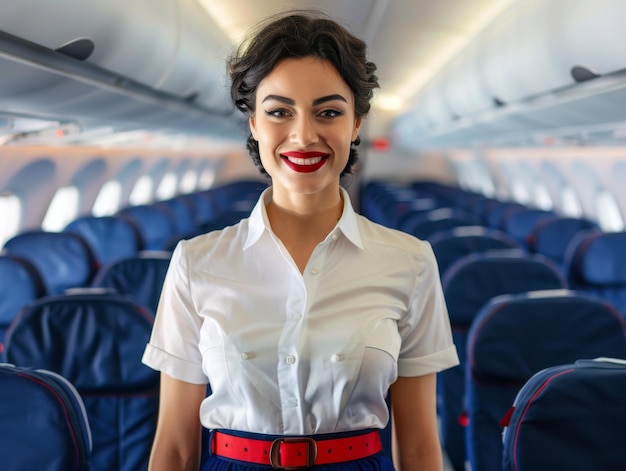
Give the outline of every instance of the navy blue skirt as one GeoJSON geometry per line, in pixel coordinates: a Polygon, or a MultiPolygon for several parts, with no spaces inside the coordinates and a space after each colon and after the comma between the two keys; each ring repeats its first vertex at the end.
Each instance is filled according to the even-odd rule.
{"type": "MultiPolygon", "coordinates": [[[[206,429],[203,439],[203,449],[202,460],[200,471],[266,471],[274,469],[269,465],[265,465],[250,463],[218,456],[211,454],[209,450],[210,436],[206,429]]],[[[320,465],[309,468],[324,471],[395,471],[392,461],[390,456],[383,451],[371,456],[357,460],[340,463],[320,465]]],[[[228,430],[227,433],[238,436],[257,439],[272,440],[280,436],[265,435],[247,432],[235,431],[228,430]]],[[[349,432],[347,433],[325,434],[324,438],[339,438],[352,435],[349,432]]]]}

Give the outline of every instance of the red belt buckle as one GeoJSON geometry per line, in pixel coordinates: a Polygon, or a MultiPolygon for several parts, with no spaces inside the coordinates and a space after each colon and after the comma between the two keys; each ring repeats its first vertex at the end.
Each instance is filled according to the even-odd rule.
{"type": "Polygon", "coordinates": [[[284,470],[293,470],[304,469],[313,466],[317,457],[317,444],[315,440],[309,437],[286,437],[274,440],[271,445],[269,456],[271,466],[275,469],[284,470]],[[298,462],[298,464],[289,463],[290,458],[295,458],[298,462]],[[306,449],[304,455],[302,455],[302,444],[306,444],[306,449]],[[297,448],[290,452],[289,447],[297,448]],[[280,459],[283,454],[285,459],[280,459]],[[285,460],[285,464],[281,463],[285,460]]]}

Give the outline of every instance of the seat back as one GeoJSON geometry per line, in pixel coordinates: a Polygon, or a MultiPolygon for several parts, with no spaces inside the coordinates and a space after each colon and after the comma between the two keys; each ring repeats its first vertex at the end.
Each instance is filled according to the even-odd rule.
{"type": "Polygon", "coordinates": [[[84,216],[73,221],[67,225],[64,231],[77,234],[83,238],[90,247],[95,257],[99,268],[116,260],[135,255],[139,249],[139,242],[138,237],[132,225],[126,220],[122,218],[113,216],[105,216],[101,217],[91,216],[84,216]]]}
{"type": "Polygon", "coordinates": [[[3,470],[76,471],[88,471],[92,444],[89,424],[82,400],[76,390],[69,381],[57,374],[49,371],[18,367],[6,364],[0,364],[0,459],[3,470]]]}
{"type": "Polygon", "coordinates": [[[437,260],[440,274],[443,278],[443,275],[451,265],[463,256],[495,250],[521,249],[519,243],[501,231],[499,231],[481,226],[468,226],[466,227],[459,227],[436,233],[430,240],[433,251],[437,260]]]}
{"type": "Polygon", "coordinates": [[[571,287],[604,300],[614,305],[622,314],[626,316],[626,232],[605,233],[596,231],[583,234],[572,242],[573,246],[568,254],[569,258],[566,262],[567,277],[571,287]]]}
{"type": "Polygon", "coordinates": [[[543,222],[551,220],[556,218],[556,214],[550,211],[529,208],[527,209],[514,210],[510,212],[505,212],[504,216],[503,227],[504,231],[518,241],[521,246],[528,250],[528,238],[536,226],[543,222]]]}
{"type": "Polygon", "coordinates": [[[600,228],[594,223],[585,219],[569,217],[557,217],[544,220],[538,223],[528,235],[527,240],[527,244],[530,252],[541,254],[549,258],[554,262],[562,269],[567,248],[574,237],[582,231],[589,231],[600,228]]]}
{"type": "Polygon", "coordinates": [[[440,208],[434,210],[421,213],[414,213],[413,217],[404,220],[400,229],[417,237],[424,240],[428,240],[437,232],[465,226],[474,226],[478,224],[478,220],[473,216],[464,212],[450,208],[440,208]]]}
{"type": "Polygon", "coordinates": [[[460,365],[439,373],[439,389],[442,442],[455,469],[463,471],[466,458],[465,445],[465,429],[459,421],[464,414],[464,397],[465,385],[464,374],[467,333],[472,322],[484,304],[493,297],[504,294],[514,294],[529,291],[566,288],[565,281],[554,265],[542,256],[524,254],[516,250],[488,252],[465,256],[453,264],[446,272],[442,279],[442,285],[448,308],[454,342],[460,359],[460,365]]]}
{"type": "Polygon", "coordinates": [[[122,259],[102,268],[96,275],[92,284],[93,287],[110,288],[116,293],[130,296],[139,303],[155,314],[161,291],[171,256],[171,252],[161,252],[142,252],[133,257],[122,259]]]}
{"type": "Polygon", "coordinates": [[[40,276],[43,283],[46,295],[54,295],[63,293],[66,289],[87,286],[90,282],[96,270],[96,261],[93,254],[84,239],[76,234],[65,232],[58,233],[39,231],[31,231],[18,234],[6,242],[4,248],[7,254],[29,263],[40,276]]]}
{"type": "Polygon", "coordinates": [[[39,297],[43,295],[43,286],[38,274],[32,270],[28,264],[25,264],[14,258],[6,255],[0,255],[0,358],[2,357],[4,348],[4,337],[7,329],[14,318],[20,311],[25,306],[39,297]]]}
{"type": "Polygon", "coordinates": [[[574,363],[550,367],[535,374],[522,388],[516,398],[509,422],[504,432],[504,444],[503,471],[552,471],[558,469],[573,471],[600,470],[626,470],[626,448],[624,444],[624,424],[626,420],[626,366],[623,360],[598,359],[594,360],[581,359],[574,363]]]}
{"type": "Polygon", "coordinates": [[[149,205],[140,205],[125,208],[119,211],[116,215],[128,221],[133,227],[138,235],[140,243],[139,250],[163,250],[164,244],[172,237],[178,233],[174,217],[173,211],[169,208],[165,206],[149,205]]]}
{"type": "Polygon", "coordinates": [[[158,404],[159,376],[157,372],[143,365],[141,358],[152,329],[153,317],[149,312],[126,296],[99,294],[81,294],[44,298],[26,307],[12,323],[6,335],[6,359],[13,364],[45,369],[58,373],[70,381],[79,392],[87,410],[93,438],[91,469],[95,471],[104,470],[134,471],[146,468],[155,429],[158,404]]]}
{"type": "Polygon", "coordinates": [[[466,404],[469,421],[466,434],[468,455],[472,469],[484,471],[500,471],[502,463],[502,428],[500,422],[513,402],[517,393],[533,374],[548,367],[574,362],[581,358],[593,358],[602,356],[626,358],[626,320],[609,304],[577,292],[560,290],[507,295],[494,298],[483,307],[473,323],[468,335],[466,373],[466,404]]]}

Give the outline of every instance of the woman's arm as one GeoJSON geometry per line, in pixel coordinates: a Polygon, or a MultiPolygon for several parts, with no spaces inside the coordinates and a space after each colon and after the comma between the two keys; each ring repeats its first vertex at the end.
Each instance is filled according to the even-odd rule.
{"type": "Polygon", "coordinates": [[[391,388],[392,407],[397,455],[394,460],[399,467],[399,471],[443,471],[443,462],[438,433],[436,407],[436,373],[423,376],[413,377],[399,377],[391,388]]]}
{"type": "Polygon", "coordinates": [[[199,416],[200,404],[206,396],[206,385],[193,384],[175,379],[165,373],[161,373],[160,400],[157,428],[150,458],[149,471],[199,471],[201,440],[201,426],[199,416]]]}

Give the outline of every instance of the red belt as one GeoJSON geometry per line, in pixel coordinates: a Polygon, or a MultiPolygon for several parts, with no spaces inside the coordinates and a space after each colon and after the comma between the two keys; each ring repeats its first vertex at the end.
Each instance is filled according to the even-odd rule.
{"type": "Polygon", "coordinates": [[[382,451],[382,445],[379,432],[373,431],[354,436],[330,439],[317,439],[306,437],[285,437],[272,440],[266,440],[247,438],[230,435],[216,430],[212,435],[211,450],[213,454],[227,458],[258,464],[270,465],[277,469],[290,470],[301,469],[317,465],[345,462],[367,457],[382,451]]]}

